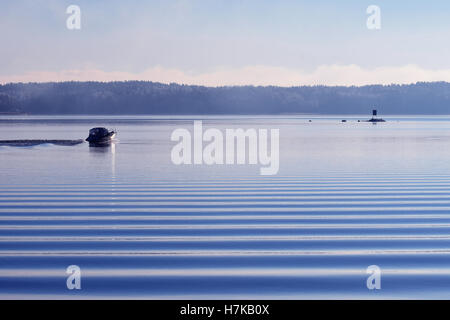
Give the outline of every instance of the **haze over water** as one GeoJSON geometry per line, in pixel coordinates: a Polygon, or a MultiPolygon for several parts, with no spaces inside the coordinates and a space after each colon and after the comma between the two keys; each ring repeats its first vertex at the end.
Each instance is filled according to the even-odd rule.
{"type": "Polygon", "coordinates": [[[157,298],[450,298],[450,117],[386,117],[387,123],[374,124],[355,121],[365,117],[342,117],[293,116],[264,116],[134,117],[50,117],[0,116],[0,139],[85,139],[90,128],[100,126],[118,129],[117,141],[108,148],[92,148],[86,143],[75,146],[42,145],[31,147],[0,146],[0,298],[91,298],[112,297],[157,298]],[[170,152],[175,143],[169,140],[172,131],[178,127],[192,130],[193,120],[203,120],[204,128],[280,128],[280,169],[276,176],[259,176],[260,165],[177,166],[171,163],[170,152]],[[82,270],[82,290],[66,289],[66,267],[77,264],[82,270]],[[368,290],[366,268],[377,264],[382,270],[381,290],[368,290]]]}

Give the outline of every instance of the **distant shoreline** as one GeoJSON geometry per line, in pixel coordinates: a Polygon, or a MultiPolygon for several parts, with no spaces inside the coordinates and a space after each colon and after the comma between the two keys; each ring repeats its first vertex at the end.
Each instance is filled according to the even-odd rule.
{"type": "Polygon", "coordinates": [[[450,83],[444,82],[419,83],[408,85],[378,85],[355,87],[332,86],[266,87],[243,86],[225,87],[210,87],[138,81],[128,81],[124,82],[75,82],[12,84],[0,85],[0,115],[173,115],[289,115],[293,114],[312,115],[325,115],[334,114],[342,116],[355,115],[369,115],[372,109],[378,109],[381,115],[450,115],[450,83]]]}
{"type": "Polygon", "coordinates": [[[7,112],[0,112],[0,116],[5,115],[13,115],[24,116],[28,115],[27,113],[23,113],[7,112]]]}

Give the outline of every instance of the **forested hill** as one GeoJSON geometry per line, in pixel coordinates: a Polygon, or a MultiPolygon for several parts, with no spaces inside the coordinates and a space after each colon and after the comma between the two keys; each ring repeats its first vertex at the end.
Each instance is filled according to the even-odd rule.
{"type": "Polygon", "coordinates": [[[259,87],[247,86],[225,87],[208,87],[136,81],[125,82],[76,82],[13,84],[0,85],[0,113],[53,114],[172,114],[271,114],[302,113],[325,114],[368,114],[374,105],[384,114],[450,114],[450,83],[443,82],[421,83],[406,85],[374,85],[358,87],[325,86],[277,87],[259,87]]]}

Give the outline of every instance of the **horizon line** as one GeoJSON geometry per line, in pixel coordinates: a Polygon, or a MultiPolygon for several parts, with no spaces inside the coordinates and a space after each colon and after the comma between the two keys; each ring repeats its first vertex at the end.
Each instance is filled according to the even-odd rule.
{"type": "Polygon", "coordinates": [[[392,83],[386,84],[378,83],[355,85],[345,85],[323,84],[304,84],[288,86],[274,85],[241,84],[229,85],[219,85],[215,86],[211,85],[193,84],[174,82],[166,82],[147,80],[113,80],[109,81],[93,80],[63,80],[61,81],[46,81],[12,82],[0,83],[0,86],[19,85],[36,85],[53,84],[76,83],[90,83],[101,84],[124,83],[129,83],[133,82],[138,83],[145,83],[158,84],[168,86],[186,86],[193,87],[216,88],[242,88],[246,87],[263,88],[272,88],[270,87],[290,89],[291,88],[311,87],[350,88],[358,88],[374,86],[386,87],[393,86],[411,86],[421,84],[450,84],[450,81],[419,81],[407,83],[392,83]]]}

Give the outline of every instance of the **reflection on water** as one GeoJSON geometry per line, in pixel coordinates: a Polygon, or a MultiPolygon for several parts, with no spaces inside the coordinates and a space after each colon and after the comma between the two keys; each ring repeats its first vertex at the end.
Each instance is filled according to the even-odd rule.
{"type": "Polygon", "coordinates": [[[103,153],[115,154],[115,146],[116,142],[112,141],[110,142],[99,144],[93,143],[89,143],[89,151],[93,153],[94,154],[99,153],[103,153]]]}
{"type": "Polygon", "coordinates": [[[450,298],[450,128],[450,120],[445,118],[416,118],[392,119],[374,126],[351,117],[343,124],[340,118],[301,117],[257,118],[205,117],[203,125],[221,129],[230,128],[280,128],[280,172],[277,176],[263,177],[259,175],[259,166],[174,166],[170,159],[171,144],[170,135],[175,128],[192,126],[192,120],[181,119],[109,118],[103,119],[59,120],[39,117],[35,120],[3,121],[0,132],[4,139],[56,139],[80,139],[90,128],[99,125],[117,125],[119,140],[106,147],[91,147],[86,143],[74,146],[0,147],[0,297],[137,297],[160,298],[411,298],[450,298]],[[65,290],[66,267],[77,264],[82,269],[82,291],[65,290]],[[368,291],[366,267],[377,264],[382,270],[382,290],[368,291]]]}
{"type": "Polygon", "coordinates": [[[112,196],[116,195],[115,194],[116,170],[115,158],[116,156],[116,142],[117,141],[113,140],[106,143],[99,144],[89,143],[89,151],[92,156],[94,161],[100,162],[102,164],[106,167],[110,166],[111,172],[110,176],[110,180],[112,196]]]}

